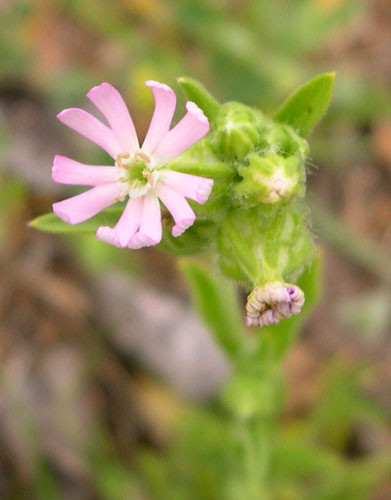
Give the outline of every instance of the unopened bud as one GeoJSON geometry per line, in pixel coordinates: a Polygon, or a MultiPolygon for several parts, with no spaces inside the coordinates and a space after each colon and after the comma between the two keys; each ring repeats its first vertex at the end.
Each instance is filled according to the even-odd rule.
{"type": "Polygon", "coordinates": [[[234,191],[237,196],[252,203],[268,203],[273,204],[282,201],[287,201],[294,195],[301,197],[304,193],[304,180],[305,174],[303,161],[298,156],[290,156],[286,158],[275,153],[268,153],[264,155],[253,153],[248,158],[248,165],[241,166],[237,168],[239,175],[244,179],[235,186],[234,191]]]}
{"type": "Polygon", "coordinates": [[[241,161],[255,148],[260,145],[262,127],[265,119],[260,111],[251,108],[242,104],[235,102],[229,102],[221,106],[213,131],[210,137],[211,143],[216,153],[227,160],[236,160],[241,161]]]}
{"type": "Polygon", "coordinates": [[[267,326],[279,323],[282,320],[290,317],[299,314],[304,303],[304,293],[298,286],[278,281],[268,282],[261,286],[256,287],[249,295],[247,299],[246,310],[246,322],[247,326],[267,326]]]}

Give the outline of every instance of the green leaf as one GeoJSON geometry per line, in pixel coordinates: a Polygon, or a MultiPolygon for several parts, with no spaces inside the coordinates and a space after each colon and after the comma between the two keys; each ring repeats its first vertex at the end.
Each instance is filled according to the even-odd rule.
{"type": "MultiPolygon", "coordinates": [[[[98,228],[103,225],[113,227],[119,219],[123,211],[123,206],[111,207],[101,212],[94,217],[80,224],[72,225],[65,222],[53,213],[44,214],[29,222],[29,226],[44,232],[67,235],[74,234],[95,234],[98,228]]],[[[172,223],[167,224],[163,222],[163,237],[161,243],[156,247],[162,250],[166,251],[175,255],[191,255],[199,252],[205,249],[209,242],[214,236],[216,228],[212,221],[204,220],[197,220],[194,225],[178,238],[174,238],[171,233],[172,223]]]]}
{"type": "Polygon", "coordinates": [[[38,217],[35,219],[29,222],[29,226],[44,232],[60,234],[81,233],[95,233],[99,226],[104,225],[112,226],[115,225],[123,211],[123,207],[119,206],[109,208],[101,212],[89,220],[79,224],[73,225],[67,223],[62,220],[54,213],[48,213],[38,217]]]}
{"type": "Polygon", "coordinates": [[[235,288],[232,282],[221,276],[215,275],[209,270],[191,260],[184,260],[180,262],[180,266],[191,292],[196,307],[201,317],[209,327],[214,335],[218,345],[224,349],[231,359],[235,359],[244,339],[244,333],[235,288]]]}
{"type": "Polygon", "coordinates": [[[209,120],[209,121],[213,121],[219,111],[220,105],[214,98],[205,88],[202,84],[195,80],[189,77],[178,77],[178,82],[181,86],[187,98],[192,101],[196,103],[203,111],[209,120]]]}
{"type": "Polygon", "coordinates": [[[331,99],[335,76],[335,73],[326,73],[316,77],[295,91],[281,106],[274,117],[276,121],[289,125],[302,137],[307,137],[312,129],[327,110],[331,99]]]}

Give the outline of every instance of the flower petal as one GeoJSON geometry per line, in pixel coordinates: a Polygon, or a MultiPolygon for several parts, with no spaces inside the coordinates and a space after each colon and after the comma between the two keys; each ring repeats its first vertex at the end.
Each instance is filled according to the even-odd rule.
{"type": "Polygon", "coordinates": [[[55,155],[52,170],[52,180],[59,183],[73,185],[83,185],[94,186],[116,182],[123,176],[123,172],[120,168],[112,166],[94,166],[84,164],[63,156],[55,155]]]}
{"type": "Polygon", "coordinates": [[[199,107],[195,103],[188,101],[186,105],[187,112],[180,122],[162,138],[154,152],[154,156],[159,165],[161,165],[172,159],[190,147],[209,132],[209,123],[207,118],[199,107]]]}
{"type": "Polygon", "coordinates": [[[109,153],[113,158],[117,158],[118,154],[122,152],[122,148],[115,137],[112,131],[96,118],[83,109],[77,108],[69,108],[64,110],[56,116],[60,121],[69,127],[96,144],[109,153]]]}
{"type": "Polygon", "coordinates": [[[85,137],[99,146],[107,152],[111,157],[116,158],[119,153],[123,152],[122,148],[115,137],[113,132],[96,118],[89,113],[79,108],[70,108],[64,110],[57,115],[57,118],[63,123],[85,137]]]}
{"type": "Polygon", "coordinates": [[[135,128],[126,104],[124,100],[120,94],[113,86],[108,83],[102,83],[101,85],[93,87],[86,95],[106,118],[113,132],[115,137],[122,148],[122,152],[132,153],[139,149],[139,144],[135,128]]]}
{"type": "Polygon", "coordinates": [[[131,238],[132,238],[139,227],[141,220],[143,201],[143,197],[130,199],[127,204],[119,220],[114,228],[103,226],[99,227],[96,233],[96,237],[101,241],[123,248],[127,246],[131,238]]]}
{"type": "Polygon", "coordinates": [[[53,210],[56,214],[56,215],[69,224],[77,224],[86,220],[92,217],[104,209],[113,204],[123,195],[124,186],[119,183],[112,183],[95,187],[85,192],[60,202],[53,204],[53,210]]]}
{"type": "Polygon", "coordinates": [[[167,170],[161,172],[159,179],[164,185],[172,189],[182,196],[189,198],[201,204],[205,203],[211,192],[213,185],[213,180],[208,178],[167,170]]]}
{"type": "Polygon", "coordinates": [[[172,216],[174,218],[175,224],[172,229],[172,235],[176,237],[180,236],[184,231],[194,223],[196,216],[188,203],[183,196],[163,184],[159,184],[156,190],[157,194],[172,216]]]}
{"type": "Polygon", "coordinates": [[[151,189],[147,194],[143,196],[143,203],[140,228],[138,232],[132,237],[128,246],[133,249],[137,249],[158,244],[161,241],[162,233],[161,212],[158,198],[154,192],[151,189]]]}
{"type": "Polygon", "coordinates": [[[152,119],[142,147],[142,150],[151,155],[160,142],[169,130],[175,110],[176,102],[176,96],[172,89],[166,85],[152,80],[145,81],[145,85],[151,87],[155,102],[155,107],[152,119]]]}

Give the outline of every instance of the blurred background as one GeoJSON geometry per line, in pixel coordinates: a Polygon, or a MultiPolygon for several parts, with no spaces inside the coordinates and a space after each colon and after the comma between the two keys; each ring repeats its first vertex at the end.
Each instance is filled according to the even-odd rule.
{"type": "MultiPolygon", "coordinates": [[[[319,496],[315,499],[391,499],[391,481],[382,459],[390,452],[391,358],[390,326],[391,218],[391,115],[390,102],[391,64],[391,6],[388,0],[72,0],[0,0],[0,497],[6,499],[103,499],[218,499],[210,491],[193,488],[191,494],[171,493],[163,487],[165,475],[176,481],[178,464],[188,451],[171,451],[176,425],[192,407],[207,408],[228,376],[230,366],[195,313],[174,258],[150,249],[134,252],[119,251],[88,236],[60,237],[39,233],[27,227],[27,221],[49,210],[53,201],[67,197],[71,190],[50,181],[53,154],[62,154],[89,163],[102,163],[102,152],[56,121],[55,115],[65,107],[86,106],[85,94],[91,87],[107,80],[120,90],[128,102],[137,130],[145,134],[154,105],[144,79],[154,79],[169,84],[181,95],[175,78],[186,74],[202,81],[221,101],[238,100],[272,114],[292,90],[320,72],[337,71],[335,91],[329,112],[310,138],[309,196],[313,214],[313,231],[324,254],[323,292],[320,302],[285,361],[286,399],[280,428],[301,429],[335,457],[362,486],[354,496],[319,496]]],[[[305,492],[312,479],[307,477],[277,498],[284,500],[311,498],[305,492]]],[[[183,113],[183,98],[178,105],[178,117],[183,113]]]]}

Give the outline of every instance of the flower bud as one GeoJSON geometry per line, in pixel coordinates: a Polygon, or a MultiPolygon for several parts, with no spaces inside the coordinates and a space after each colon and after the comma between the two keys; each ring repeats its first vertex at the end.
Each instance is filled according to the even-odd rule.
{"type": "Polygon", "coordinates": [[[304,163],[298,156],[290,156],[286,158],[276,153],[269,152],[264,155],[256,153],[252,153],[247,157],[248,165],[239,166],[237,170],[243,180],[234,186],[234,194],[244,201],[252,204],[267,203],[271,204],[288,201],[294,195],[300,197],[304,195],[305,189],[304,182],[305,178],[304,163]]]}
{"type": "Polygon", "coordinates": [[[262,130],[265,126],[266,121],[261,112],[239,103],[235,102],[229,102],[221,106],[211,133],[209,139],[213,149],[219,156],[229,161],[235,160],[242,161],[247,155],[250,152],[260,144],[262,130]]]}
{"type": "Polygon", "coordinates": [[[249,326],[267,326],[279,323],[282,320],[290,317],[299,314],[304,303],[304,293],[298,286],[278,281],[267,282],[260,286],[254,288],[247,298],[246,311],[246,324],[249,326]]]}

